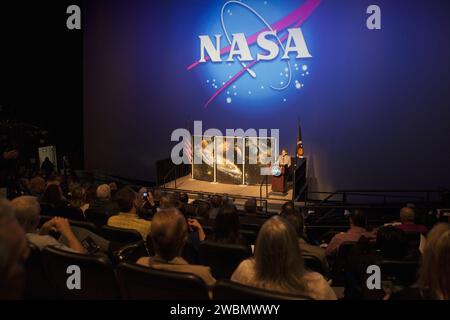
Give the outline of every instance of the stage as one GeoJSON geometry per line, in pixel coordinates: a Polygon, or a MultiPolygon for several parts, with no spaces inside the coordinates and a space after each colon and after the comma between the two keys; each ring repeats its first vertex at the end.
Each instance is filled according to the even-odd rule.
{"type": "MultiPolygon", "coordinates": [[[[238,206],[243,206],[247,198],[253,197],[259,201],[261,195],[260,193],[261,189],[259,185],[239,185],[219,183],[215,183],[192,179],[190,175],[176,179],[176,187],[175,185],[175,181],[168,182],[165,186],[166,189],[175,190],[179,192],[185,192],[189,194],[190,199],[197,199],[196,193],[221,194],[225,194],[235,199],[235,204],[238,206]]],[[[292,186],[288,187],[288,193],[284,194],[276,193],[272,193],[270,183],[267,187],[268,194],[266,196],[266,186],[263,184],[262,191],[262,199],[267,200],[268,206],[268,211],[279,211],[282,204],[292,199],[292,186]]]]}

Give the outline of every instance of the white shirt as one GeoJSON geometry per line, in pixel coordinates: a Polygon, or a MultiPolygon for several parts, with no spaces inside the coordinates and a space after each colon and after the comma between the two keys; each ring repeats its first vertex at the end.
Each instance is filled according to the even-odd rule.
{"type": "Polygon", "coordinates": [[[278,162],[279,165],[282,166],[287,165],[289,168],[291,165],[291,157],[288,155],[282,156],[284,155],[280,155],[278,162]]]}

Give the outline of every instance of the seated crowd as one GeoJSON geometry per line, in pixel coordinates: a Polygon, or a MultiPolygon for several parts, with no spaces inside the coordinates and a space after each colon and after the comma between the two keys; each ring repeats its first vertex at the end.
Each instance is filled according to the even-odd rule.
{"type": "Polygon", "coordinates": [[[134,230],[141,236],[149,254],[139,257],[132,262],[149,268],[194,274],[204,281],[212,296],[212,291],[218,280],[210,266],[201,264],[197,257],[199,248],[204,241],[224,245],[245,247],[252,254],[238,263],[228,280],[247,286],[320,300],[332,300],[343,297],[335,287],[340,286],[333,276],[332,269],[336,270],[343,246],[349,243],[354,244],[356,248],[376,248],[373,250],[351,250],[347,271],[358,273],[361,266],[374,261],[417,261],[419,266],[417,281],[413,284],[392,290],[384,290],[381,298],[399,299],[407,297],[426,299],[450,299],[450,228],[448,223],[437,223],[429,233],[425,226],[414,223],[415,210],[411,205],[401,209],[398,222],[394,222],[374,228],[369,228],[367,214],[362,210],[353,210],[349,217],[350,228],[345,232],[336,233],[327,244],[309,240],[302,212],[290,202],[284,205],[279,213],[269,217],[260,214],[255,199],[249,199],[240,211],[229,198],[216,195],[208,199],[198,199],[190,202],[187,194],[166,193],[158,189],[150,191],[144,188],[136,191],[128,185],[119,189],[113,184],[104,184],[94,187],[73,182],[64,186],[58,178],[46,180],[38,176],[29,181],[29,193],[18,196],[10,201],[4,200],[0,202],[0,279],[0,299],[20,298],[25,276],[24,264],[28,257],[30,244],[42,250],[47,247],[54,247],[77,254],[102,254],[110,258],[114,242],[99,231],[102,226],[95,220],[97,229],[88,229],[64,214],[67,209],[76,210],[83,221],[88,222],[96,215],[103,215],[104,225],[121,230],[134,230]],[[254,239],[245,235],[243,227],[247,218],[258,222],[254,239]],[[99,246],[97,251],[91,252],[82,243],[87,237],[99,246]],[[311,258],[318,262],[317,270],[307,263],[311,258]],[[188,256],[186,248],[195,253],[188,256]],[[417,234],[417,241],[409,241],[417,234]]]}

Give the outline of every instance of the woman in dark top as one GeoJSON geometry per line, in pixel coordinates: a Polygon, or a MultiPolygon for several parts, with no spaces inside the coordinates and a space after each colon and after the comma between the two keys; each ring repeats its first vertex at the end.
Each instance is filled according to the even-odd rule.
{"type": "Polygon", "coordinates": [[[41,203],[47,206],[49,206],[53,208],[57,208],[66,207],[68,203],[67,202],[67,201],[63,196],[60,186],[55,184],[48,185],[42,197],[41,203]]]}
{"type": "Polygon", "coordinates": [[[213,235],[210,240],[215,242],[229,244],[236,244],[249,245],[245,240],[240,233],[240,227],[239,216],[237,212],[236,207],[232,205],[225,205],[220,208],[218,213],[215,219],[214,226],[213,235]]]}
{"type": "Polygon", "coordinates": [[[439,223],[430,232],[427,237],[426,243],[421,266],[419,272],[419,278],[417,284],[412,287],[390,295],[389,299],[396,300],[450,300],[450,265],[449,261],[450,253],[450,225],[446,223],[439,223]]]}

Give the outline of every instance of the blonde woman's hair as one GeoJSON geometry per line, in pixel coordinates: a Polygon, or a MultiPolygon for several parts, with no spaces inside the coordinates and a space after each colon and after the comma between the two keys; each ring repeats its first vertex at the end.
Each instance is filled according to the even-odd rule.
{"type": "Polygon", "coordinates": [[[183,215],[175,208],[168,209],[162,210],[155,214],[152,220],[150,236],[156,253],[158,255],[165,260],[169,261],[176,257],[181,255],[182,250],[187,240],[188,234],[188,230],[186,221],[183,215]]]}
{"type": "Polygon", "coordinates": [[[305,273],[304,268],[304,264],[299,244],[297,235],[293,227],[282,217],[276,216],[267,221],[261,228],[257,240],[255,248],[255,274],[257,287],[289,293],[306,295],[306,289],[303,278],[305,273]]]}
{"type": "Polygon", "coordinates": [[[419,274],[419,285],[422,290],[431,294],[433,299],[450,300],[450,225],[446,223],[442,223],[437,225],[428,233],[427,241],[422,261],[422,265],[419,274]]]}

